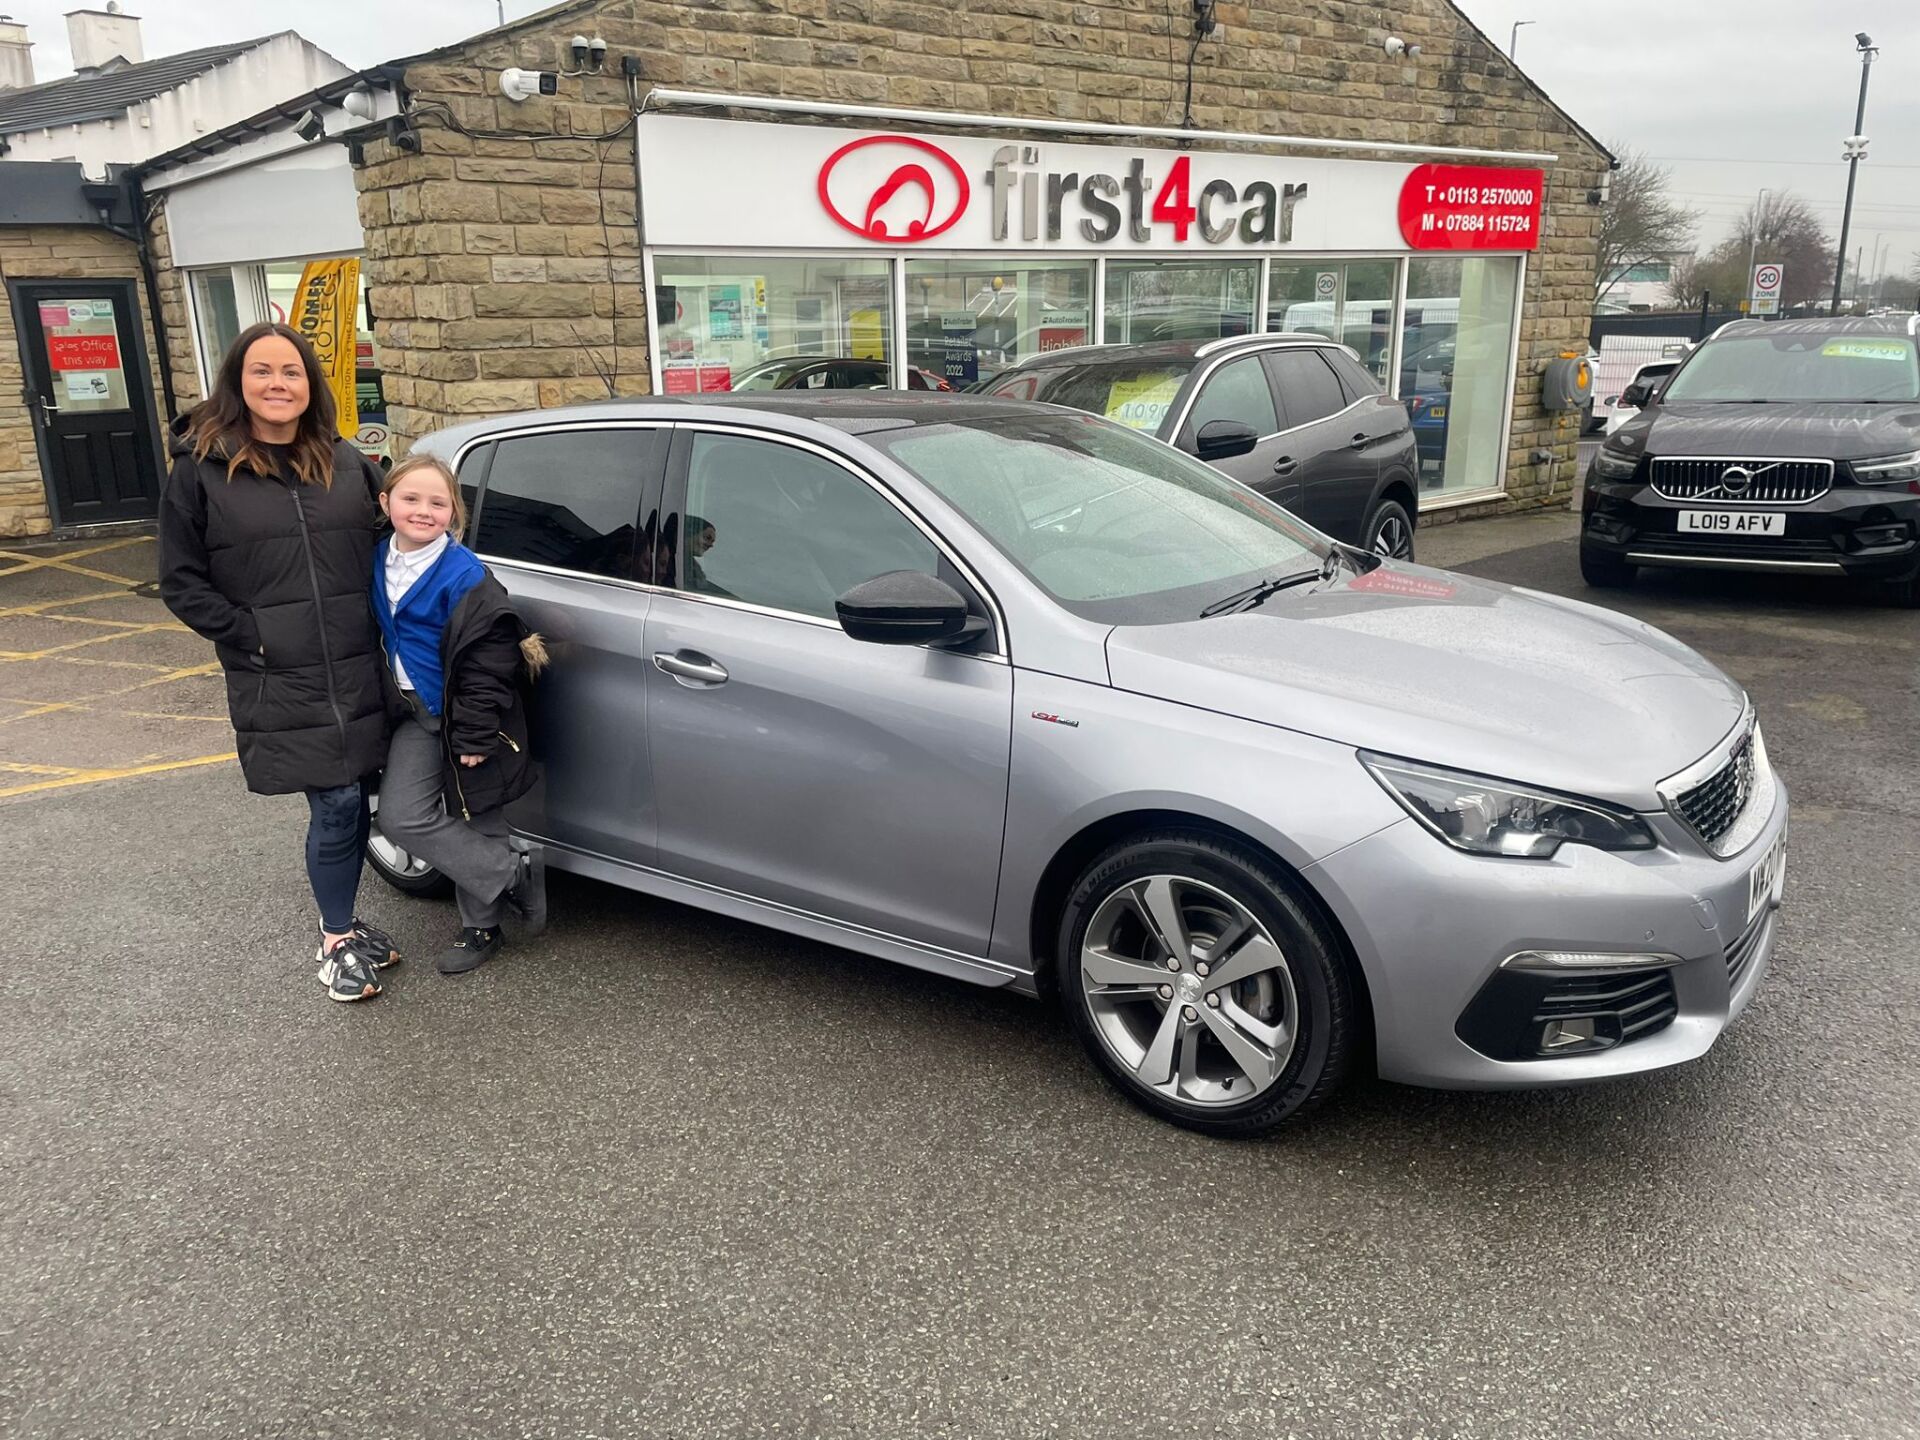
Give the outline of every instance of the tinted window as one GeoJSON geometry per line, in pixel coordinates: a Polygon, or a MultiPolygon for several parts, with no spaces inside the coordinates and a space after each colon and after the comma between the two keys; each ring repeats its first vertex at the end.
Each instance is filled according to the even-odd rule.
{"type": "Polygon", "coordinates": [[[896,508],[848,470],[808,452],[775,442],[701,433],[693,437],[687,486],[681,589],[833,620],[835,599],[853,586],[887,572],[906,569],[938,574],[939,551],[896,508]]]}
{"type": "Polygon", "coordinates": [[[610,429],[573,431],[505,440],[497,444],[487,475],[474,548],[482,554],[618,578],[631,578],[643,484],[660,430],[610,429]]]}
{"type": "Polygon", "coordinates": [[[1067,406],[1099,415],[1148,434],[1157,433],[1193,366],[1190,360],[1145,361],[1118,360],[1043,367],[1021,367],[998,378],[988,393],[1067,406]]]}
{"type": "Polygon", "coordinates": [[[1247,357],[1229,362],[1213,372],[1203,383],[1186,424],[1187,433],[1197,435],[1202,426],[1214,420],[1230,420],[1250,426],[1257,436],[1269,436],[1282,428],[1277,417],[1267,377],[1258,357],[1247,357]]]}
{"type": "Polygon", "coordinates": [[[1349,403],[1343,394],[1339,380],[1317,350],[1303,348],[1274,352],[1267,357],[1286,412],[1288,427],[1301,426],[1337,413],[1349,403]]]}
{"type": "Polygon", "coordinates": [[[1364,398],[1381,395],[1381,388],[1364,367],[1343,351],[1323,351],[1325,360],[1332,366],[1340,380],[1348,404],[1364,398]]]}

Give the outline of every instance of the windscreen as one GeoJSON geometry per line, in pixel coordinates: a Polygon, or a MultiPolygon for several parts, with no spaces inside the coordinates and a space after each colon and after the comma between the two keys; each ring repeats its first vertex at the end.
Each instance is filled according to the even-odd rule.
{"type": "Polygon", "coordinates": [[[1107,623],[1145,624],[1194,619],[1202,608],[1243,586],[1320,567],[1327,553],[1325,541],[1261,497],[1170,447],[1090,416],[1015,414],[869,434],[863,437],[940,493],[1053,598],[1075,613],[1107,623]]]}
{"type": "Polygon", "coordinates": [[[1144,434],[1158,434],[1194,362],[1185,360],[1163,361],[1104,361],[1075,365],[1054,365],[1020,369],[1003,376],[990,393],[1062,405],[1106,418],[1144,434]]]}
{"type": "Polygon", "coordinates": [[[1911,337],[1879,334],[1762,333],[1717,338],[1703,346],[1668,384],[1663,397],[1666,402],[1744,403],[1843,402],[1907,403],[1920,399],[1920,356],[1911,337]]]}

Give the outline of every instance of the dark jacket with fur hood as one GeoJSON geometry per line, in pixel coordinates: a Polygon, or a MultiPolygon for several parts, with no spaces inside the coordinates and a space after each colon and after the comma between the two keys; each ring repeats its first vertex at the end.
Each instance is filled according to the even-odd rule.
{"type": "Polygon", "coordinates": [[[186,440],[177,437],[158,518],[160,595],[175,616],[214,645],[225,675],[227,700],[246,783],[256,793],[277,794],[352,784],[383,766],[388,735],[379,646],[366,598],[379,526],[380,471],[343,439],[336,443],[330,485],[302,484],[287,474],[262,475],[243,468],[228,479],[226,462],[214,455],[196,461],[186,440]]]}
{"type": "Polygon", "coordinates": [[[443,691],[440,734],[443,754],[443,788],[449,813],[466,819],[497,809],[527,792],[538,780],[538,768],[532,757],[531,716],[534,680],[548,661],[544,641],[517,616],[506,591],[490,571],[453,608],[441,644],[443,691]],[[477,767],[460,766],[457,756],[478,754],[486,757],[477,767]]]}

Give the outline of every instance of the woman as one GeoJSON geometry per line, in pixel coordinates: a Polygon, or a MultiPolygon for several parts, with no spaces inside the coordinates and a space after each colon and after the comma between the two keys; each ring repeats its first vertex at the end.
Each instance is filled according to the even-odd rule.
{"type": "Polygon", "coordinates": [[[383,988],[373,972],[400,960],[389,936],[353,916],[369,820],[366,779],[381,767],[388,733],[378,642],[367,604],[379,516],[380,471],[337,434],[334,400],[310,344],[286,325],[264,322],[241,332],[221,364],[210,398],[191,413],[171,448],[175,458],[160,509],[160,590],[171,612],[214,644],[225,673],[229,709],[247,788],[261,794],[305,793],[311,809],[306,849],[307,872],[320,913],[319,977],[333,1000],[354,1001],[377,997],[383,988]]]}

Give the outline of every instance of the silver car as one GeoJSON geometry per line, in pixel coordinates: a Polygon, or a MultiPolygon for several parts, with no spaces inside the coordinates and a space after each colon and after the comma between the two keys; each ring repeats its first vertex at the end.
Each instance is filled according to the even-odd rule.
{"type": "MultiPolygon", "coordinates": [[[[1570,1083],[1655,1069],[1701,1056],[1749,1001],[1767,966],[1782,889],[1787,803],[1744,691],[1701,656],[1645,624],[1592,606],[1388,560],[1337,544],[1198,461],[1089,414],[999,399],[865,394],[626,402],[498,419],[437,433],[422,446],[455,464],[476,516],[470,537],[557,652],[542,689],[545,779],[511,817],[559,868],[968,981],[1058,1000],[1093,1060],[1131,1100],[1178,1124],[1223,1136],[1261,1133],[1328,1096],[1357,1063],[1417,1085],[1496,1088],[1570,1083]]],[[[427,891],[437,878],[382,840],[375,861],[396,884],[427,891]]]]}

